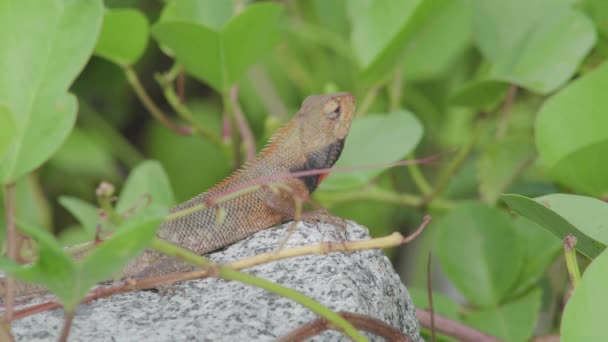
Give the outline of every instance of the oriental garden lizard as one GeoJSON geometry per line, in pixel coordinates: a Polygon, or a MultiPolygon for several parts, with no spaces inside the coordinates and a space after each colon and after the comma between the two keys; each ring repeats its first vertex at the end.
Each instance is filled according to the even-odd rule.
{"type": "MultiPolygon", "coordinates": [[[[225,213],[224,219],[216,219],[217,209],[212,207],[205,208],[162,224],[157,233],[157,237],[188,249],[200,255],[208,253],[243,239],[259,231],[293,219],[297,210],[293,194],[308,197],[328,174],[309,175],[298,177],[288,177],[289,173],[308,170],[329,168],[336,162],[341,153],[350,128],[355,108],[355,98],[349,93],[335,93],[323,95],[313,95],[306,98],[297,114],[283,127],[274,134],[266,146],[255,159],[209,190],[173,208],[173,212],[183,210],[205,202],[217,195],[260,178],[285,175],[277,180],[292,192],[274,191],[267,187],[262,187],[254,191],[227,200],[219,204],[225,213]]],[[[192,266],[182,261],[147,249],[145,252],[128,263],[123,272],[123,278],[144,278],[188,270],[192,266]]],[[[33,286],[19,283],[17,295],[30,294],[33,286]]]]}

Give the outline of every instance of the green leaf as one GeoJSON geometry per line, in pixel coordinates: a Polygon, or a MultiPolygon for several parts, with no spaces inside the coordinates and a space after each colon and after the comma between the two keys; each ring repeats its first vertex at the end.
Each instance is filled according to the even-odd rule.
{"type": "Polygon", "coordinates": [[[49,165],[56,167],[62,171],[62,175],[67,174],[72,174],[84,177],[99,177],[113,174],[115,169],[114,161],[110,152],[95,136],[94,132],[84,130],[76,125],[72,130],[62,146],[57,151],[49,161],[49,165]]]}
{"type": "Polygon", "coordinates": [[[150,203],[160,205],[166,207],[172,206],[175,202],[173,193],[167,176],[161,164],[156,161],[144,161],[131,172],[124,186],[116,206],[118,212],[123,213],[131,208],[135,207],[140,208],[146,205],[148,202],[145,197],[149,196],[150,203]]]}
{"type": "Polygon", "coordinates": [[[562,252],[562,242],[554,236],[548,231],[543,229],[533,222],[523,217],[518,217],[512,222],[515,230],[519,236],[518,240],[521,247],[524,260],[522,269],[515,289],[511,291],[514,295],[518,295],[529,290],[533,286],[537,284],[548,268],[562,252]]]}
{"type": "Polygon", "coordinates": [[[503,304],[495,308],[474,311],[465,317],[465,321],[471,325],[500,339],[506,341],[520,342],[528,341],[533,334],[534,329],[541,306],[542,292],[538,287],[520,298],[503,304]]]}
{"type": "Polygon", "coordinates": [[[280,41],[280,30],[279,21],[283,12],[283,5],[268,3],[250,5],[240,14],[229,21],[220,31],[199,23],[173,20],[164,20],[156,24],[152,30],[155,39],[173,51],[178,62],[184,66],[185,70],[193,76],[207,83],[218,91],[225,91],[242,77],[249,67],[270,51],[280,41]]]}
{"type": "Polygon", "coordinates": [[[38,247],[38,259],[30,266],[22,266],[4,257],[0,257],[0,268],[20,280],[45,286],[60,299],[66,305],[66,309],[73,309],[75,304],[70,299],[73,293],[76,282],[77,270],[75,264],[50,233],[46,232],[43,228],[30,226],[26,224],[19,223],[20,230],[25,234],[35,239],[38,247]]]}
{"type": "Polygon", "coordinates": [[[571,223],[586,235],[605,245],[608,245],[608,203],[594,198],[579,195],[561,194],[552,194],[536,198],[537,202],[541,203],[571,223]]]}
{"type": "Polygon", "coordinates": [[[604,195],[608,193],[608,160],[605,156],[605,152],[608,147],[608,131],[604,129],[608,124],[608,98],[603,90],[608,88],[608,63],[605,63],[593,71],[568,86],[545,102],[538,115],[535,126],[536,134],[536,145],[542,162],[553,178],[560,182],[583,192],[595,195],[604,195]]]}
{"type": "Polygon", "coordinates": [[[133,65],[143,54],[147,45],[149,25],[146,17],[140,11],[133,9],[114,9],[112,10],[107,10],[104,16],[102,29],[95,50],[95,54],[121,66],[133,65]]]}
{"type": "Polygon", "coordinates": [[[403,58],[410,39],[425,23],[435,15],[437,10],[446,4],[448,0],[414,0],[408,1],[394,0],[378,1],[352,0],[347,3],[347,8],[352,28],[351,35],[351,40],[354,51],[362,70],[361,79],[366,83],[373,83],[381,80],[387,76],[403,58]]]}
{"type": "Polygon", "coordinates": [[[7,151],[10,145],[15,134],[15,123],[12,114],[8,108],[4,106],[0,106],[0,160],[2,160],[6,151],[7,151]]]}
{"type": "Polygon", "coordinates": [[[590,20],[579,11],[571,8],[566,1],[546,0],[533,1],[523,0],[474,0],[474,30],[475,40],[483,55],[493,64],[488,77],[490,79],[516,84],[534,92],[544,94],[554,91],[572,77],[584,57],[593,46],[596,40],[596,33],[590,20]]]}
{"type": "Polygon", "coordinates": [[[488,111],[494,110],[503,100],[508,88],[508,85],[499,81],[485,80],[477,80],[469,83],[458,89],[450,96],[449,100],[451,104],[456,105],[463,106],[479,110],[488,111]]]}
{"type": "Polygon", "coordinates": [[[233,4],[229,1],[205,0],[172,0],[167,3],[162,12],[160,21],[183,21],[201,24],[218,31],[222,29],[232,16],[233,12],[233,4]]]}
{"type": "Polygon", "coordinates": [[[79,268],[78,285],[73,296],[80,299],[86,295],[90,288],[99,282],[110,279],[121,270],[128,261],[136,256],[144,250],[150,243],[155,236],[156,230],[168,212],[165,208],[153,205],[137,216],[129,220],[117,227],[116,232],[112,237],[93,250],[89,255],[78,264],[79,268]]]}
{"type": "Polygon", "coordinates": [[[77,198],[66,196],[61,196],[58,201],[66,209],[74,216],[86,231],[90,239],[94,238],[97,228],[97,224],[100,222],[98,212],[98,208],[89,203],[77,198]]]}
{"type": "Polygon", "coordinates": [[[408,40],[407,49],[402,59],[404,76],[408,80],[430,79],[444,73],[472,42],[472,26],[471,9],[466,0],[453,0],[451,1],[441,1],[433,13],[408,40]]]}
{"type": "Polygon", "coordinates": [[[592,262],[586,270],[580,283],[575,289],[567,303],[562,319],[561,330],[561,341],[566,342],[591,341],[601,341],[605,339],[606,335],[606,315],[608,312],[608,296],[606,296],[606,284],[608,284],[608,252],[604,251],[592,262]]]}
{"type": "MultiPolygon", "coordinates": [[[[594,258],[598,255],[605,249],[605,245],[582,232],[579,228],[583,227],[577,227],[563,217],[553,211],[549,203],[549,208],[538,202],[540,201],[544,202],[546,199],[533,200],[524,196],[513,194],[505,194],[500,196],[514,212],[528,219],[551,232],[562,240],[569,233],[573,234],[577,239],[576,249],[590,258],[594,258]]],[[[581,215],[589,214],[589,211],[583,207],[581,215]]],[[[591,220],[595,217],[590,215],[587,219],[591,220]]]]}
{"type": "Polygon", "coordinates": [[[66,310],[73,310],[80,302],[93,285],[101,281],[111,279],[112,275],[116,273],[132,258],[141,252],[153,240],[157,228],[167,213],[167,209],[153,204],[135,217],[128,220],[117,228],[117,233],[97,247],[81,261],[75,262],[65,252],[52,235],[41,228],[33,227],[20,223],[20,230],[37,241],[38,249],[38,259],[31,265],[24,266],[17,264],[5,257],[0,257],[0,268],[20,280],[45,286],[61,300],[66,310]]]}
{"type": "Polygon", "coordinates": [[[585,0],[582,4],[582,8],[586,13],[594,22],[598,30],[603,36],[608,37],[608,2],[601,0],[585,0]]]}
{"type": "Polygon", "coordinates": [[[423,135],[423,128],[416,117],[411,112],[399,111],[386,114],[367,115],[354,121],[351,127],[344,150],[336,165],[337,167],[354,166],[355,170],[344,172],[334,172],[321,186],[322,190],[332,190],[359,187],[368,183],[386,169],[381,167],[367,170],[357,170],[356,165],[383,164],[394,162],[402,159],[414,150],[423,135]],[[370,134],[380,133],[370,140],[370,134]]]}
{"type": "Polygon", "coordinates": [[[495,306],[506,298],[518,277],[521,271],[523,259],[517,235],[513,228],[508,216],[497,209],[477,203],[468,203],[455,207],[439,221],[436,228],[439,232],[436,250],[443,269],[453,283],[472,304],[482,307],[495,306]]]}
{"type": "Polygon", "coordinates": [[[510,136],[499,141],[495,141],[484,145],[478,164],[479,190],[482,200],[489,204],[494,204],[497,200],[499,196],[514,180],[518,175],[518,171],[530,162],[534,156],[532,137],[510,136]]]}
{"type": "MultiPolygon", "coordinates": [[[[202,191],[210,188],[230,173],[230,162],[218,146],[197,137],[187,136],[178,136],[155,122],[147,131],[145,140],[146,152],[150,157],[159,160],[165,168],[178,201],[186,200],[198,194],[202,191]],[[188,159],[188,167],[184,167],[183,161],[188,159]],[[202,174],[200,170],[206,170],[202,174]]],[[[202,111],[200,117],[209,119],[218,117],[217,127],[220,127],[219,116],[209,111],[202,111]]],[[[214,127],[213,122],[209,120],[204,123],[208,127],[214,127]]]]}
{"type": "Polygon", "coordinates": [[[3,43],[3,52],[0,56],[0,69],[4,71],[0,76],[0,103],[6,106],[13,114],[16,130],[8,153],[0,162],[0,183],[4,184],[13,182],[45,161],[58,149],[69,133],[75,121],[77,102],[75,97],[66,93],[70,85],[87,61],[92,51],[101,26],[103,11],[102,1],[56,0],[41,1],[31,0],[5,0],[0,3],[0,39],[3,43]]]}
{"type": "MultiPolygon", "coordinates": [[[[433,309],[434,313],[444,316],[456,321],[460,321],[460,317],[459,313],[461,309],[459,305],[450,297],[436,291],[433,291],[433,309]]],[[[428,294],[426,289],[408,287],[408,291],[416,307],[427,309],[429,308],[428,301],[428,294]]],[[[439,340],[442,341],[456,341],[455,340],[444,335],[439,335],[439,340]]],[[[422,328],[422,332],[429,336],[431,331],[428,329],[422,328]]]]}

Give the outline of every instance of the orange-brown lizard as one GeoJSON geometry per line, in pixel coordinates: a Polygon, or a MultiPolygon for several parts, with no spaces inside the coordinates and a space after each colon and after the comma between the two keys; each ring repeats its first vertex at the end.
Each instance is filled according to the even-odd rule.
{"type": "MultiPolygon", "coordinates": [[[[277,175],[287,175],[292,172],[328,168],[336,162],[341,153],[350,128],[355,108],[355,101],[353,95],[344,92],[324,95],[313,95],[306,98],[297,114],[287,124],[274,134],[267,145],[259,154],[255,160],[247,164],[210,190],[176,206],[172,211],[183,210],[204,202],[219,194],[257,179],[277,175]]],[[[206,208],[177,219],[166,222],[159,228],[158,237],[191,250],[199,255],[211,252],[240,240],[256,232],[293,219],[296,211],[293,195],[309,196],[328,174],[297,177],[281,177],[278,181],[289,188],[291,192],[284,191],[278,193],[266,187],[228,200],[220,204],[225,213],[225,219],[217,221],[215,208],[206,208]]],[[[143,254],[129,262],[124,271],[122,276],[139,278],[167,274],[187,269],[191,266],[181,261],[147,249],[143,254]]],[[[29,286],[18,287],[24,290],[17,292],[21,295],[31,291],[26,290],[29,286]]]]}

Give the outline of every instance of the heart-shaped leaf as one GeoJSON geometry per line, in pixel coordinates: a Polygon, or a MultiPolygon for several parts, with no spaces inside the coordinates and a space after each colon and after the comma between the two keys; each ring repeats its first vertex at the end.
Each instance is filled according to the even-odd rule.
{"type": "Polygon", "coordinates": [[[337,167],[353,166],[353,171],[332,173],[330,177],[322,183],[321,190],[332,190],[359,187],[368,183],[375,177],[386,169],[382,167],[366,170],[357,170],[356,165],[383,164],[394,162],[402,159],[412,152],[419,142],[423,134],[423,127],[412,113],[404,111],[399,111],[386,114],[370,114],[356,120],[353,123],[342,154],[336,165],[337,167]],[[370,140],[371,132],[380,133],[370,140]]]}
{"type": "Polygon", "coordinates": [[[476,203],[467,203],[454,208],[438,222],[436,228],[439,232],[437,251],[442,268],[468,301],[480,307],[488,307],[496,305],[506,298],[516,281],[521,271],[523,259],[517,233],[515,232],[508,216],[497,209],[476,203]]]}
{"type": "Polygon", "coordinates": [[[123,213],[130,208],[137,207],[142,207],[151,203],[165,207],[171,206],[175,203],[173,192],[166,174],[161,164],[156,161],[144,161],[131,172],[124,186],[116,206],[118,212],[123,213]]]}
{"type": "Polygon", "coordinates": [[[225,91],[242,77],[249,67],[270,51],[279,42],[280,36],[279,21],[283,11],[283,6],[271,3],[262,3],[249,6],[242,13],[228,21],[221,29],[215,29],[197,22],[169,19],[161,21],[154,26],[152,30],[155,39],[168,48],[174,53],[177,60],[191,75],[207,83],[218,91],[225,91]]]}
{"type": "Polygon", "coordinates": [[[50,157],[61,145],[69,133],[75,121],[77,102],[74,96],[66,93],[70,85],[83,67],[91,54],[100,29],[103,12],[102,0],[56,0],[41,1],[31,0],[7,0],[0,2],[0,40],[3,44],[0,60],[0,104],[6,106],[12,114],[16,129],[7,153],[0,161],[0,183],[4,184],[13,182],[26,173],[37,167],[50,157]]]}
{"type": "Polygon", "coordinates": [[[114,9],[107,10],[104,16],[102,29],[95,50],[95,54],[122,66],[134,64],[143,54],[147,45],[149,24],[146,17],[140,12],[134,9],[114,9]]]}
{"type": "Polygon", "coordinates": [[[474,8],[474,34],[476,43],[483,54],[492,64],[487,79],[516,84],[534,92],[545,94],[555,90],[571,78],[581,61],[593,46],[596,40],[595,30],[590,20],[581,12],[570,7],[567,1],[545,0],[534,1],[522,0],[474,0],[473,4],[474,8]]]}
{"type": "Polygon", "coordinates": [[[386,77],[402,59],[406,50],[409,46],[408,41],[433,15],[436,11],[450,1],[443,0],[414,0],[410,1],[394,0],[378,1],[352,0],[347,3],[349,17],[352,27],[351,40],[355,55],[362,69],[361,78],[363,82],[370,83],[376,82],[386,77]]]}
{"type": "Polygon", "coordinates": [[[608,89],[608,62],[604,64],[582,78],[572,83],[545,102],[539,113],[535,124],[536,134],[536,145],[542,162],[551,175],[558,181],[581,191],[595,195],[603,195],[608,194],[608,159],[605,152],[608,147],[608,130],[604,129],[608,124],[608,98],[605,93],[604,89],[608,89]]]}

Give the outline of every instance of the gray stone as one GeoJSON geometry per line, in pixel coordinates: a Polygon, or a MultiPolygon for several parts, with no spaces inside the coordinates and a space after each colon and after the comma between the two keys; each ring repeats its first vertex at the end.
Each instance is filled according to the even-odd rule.
{"type": "MultiPolygon", "coordinates": [[[[180,283],[165,292],[143,291],[113,296],[80,306],[75,317],[69,341],[183,341],[187,340],[208,341],[271,341],[318,316],[296,302],[248,285],[216,279],[203,279],[180,283]]],[[[418,323],[415,317],[415,310],[408,293],[386,256],[379,249],[360,252],[305,256],[278,261],[250,268],[246,272],[297,290],[337,311],[349,311],[373,316],[405,332],[416,341],[420,341],[418,323]]],[[[216,262],[225,263],[273,250],[287,236],[286,225],[260,232],[225,249],[208,255],[216,262]]],[[[347,232],[329,224],[300,223],[288,242],[289,246],[303,245],[327,241],[343,241],[345,234],[348,241],[369,239],[367,228],[348,222],[347,232]]],[[[32,316],[13,322],[13,332],[19,341],[55,341],[59,335],[63,320],[63,310],[55,310],[32,316]]],[[[325,341],[348,340],[335,331],[327,331],[314,339],[325,341]]],[[[366,335],[373,340],[383,340],[382,338],[366,335]]]]}

